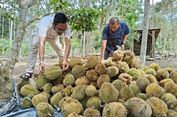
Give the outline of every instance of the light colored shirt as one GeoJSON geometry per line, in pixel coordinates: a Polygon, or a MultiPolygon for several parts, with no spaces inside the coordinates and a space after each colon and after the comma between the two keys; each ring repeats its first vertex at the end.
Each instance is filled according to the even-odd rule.
{"type": "MultiPolygon", "coordinates": [[[[46,37],[50,39],[54,39],[58,37],[58,36],[57,32],[53,29],[52,24],[53,26],[52,22],[53,24],[54,15],[49,15],[42,17],[38,23],[37,25],[38,33],[39,36],[46,37]]],[[[69,27],[64,31],[64,36],[67,37],[69,37],[70,39],[71,35],[71,31],[69,27]]]]}

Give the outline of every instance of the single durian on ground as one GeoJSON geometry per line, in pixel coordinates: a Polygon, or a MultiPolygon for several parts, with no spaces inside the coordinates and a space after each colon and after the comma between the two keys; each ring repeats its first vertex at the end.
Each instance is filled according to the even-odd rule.
{"type": "Polygon", "coordinates": [[[86,86],[82,85],[77,85],[77,86],[73,88],[73,92],[72,92],[71,96],[73,99],[82,100],[85,96],[86,95],[85,92],[86,86]]]}
{"type": "Polygon", "coordinates": [[[150,84],[150,81],[148,79],[144,78],[138,78],[136,82],[136,83],[141,90],[141,92],[145,92],[146,87],[150,84]]]}
{"type": "Polygon", "coordinates": [[[156,83],[153,83],[149,84],[146,88],[146,94],[150,97],[160,97],[164,92],[165,94],[165,90],[157,84],[156,83]]]}
{"type": "Polygon", "coordinates": [[[60,101],[64,96],[62,93],[63,92],[59,92],[55,94],[50,98],[50,104],[53,106],[58,106],[58,104],[60,101]]]}
{"type": "Polygon", "coordinates": [[[168,108],[164,101],[156,97],[152,97],[148,99],[147,102],[148,103],[149,103],[152,109],[152,115],[156,117],[167,117],[168,108]]]}
{"type": "Polygon", "coordinates": [[[134,97],[132,98],[131,98],[125,102],[125,105],[129,111],[129,115],[135,117],[151,117],[152,113],[152,110],[150,106],[147,102],[140,98],[134,97]]]}
{"type": "Polygon", "coordinates": [[[112,82],[112,83],[117,90],[119,91],[124,87],[126,86],[126,83],[121,80],[117,79],[112,82]]]}
{"type": "Polygon", "coordinates": [[[151,68],[152,68],[157,71],[160,69],[160,65],[157,63],[153,63],[148,66],[151,68]]]}
{"type": "Polygon", "coordinates": [[[151,74],[147,74],[146,76],[145,74],[145,78],[149,80],[151,84],[152,83],[158,83],[157,79],[156,78],[156,77],[151,74]]]}
{"type": "Polygon", "coordinates": [[[52,66],[46,69],[44,73],[46,79],[51,80],[59,79],[62,78],[62,69],[58,66],[54,66],[56,65],[52,66]]]}
{"type": "Polygon", "coordinates": [[[113,60],[117,61],[121,61],[122,60],[124,55],[123,51],[119,50],[117,50],[113,52],[113,60]]]}
{"type": "Polygon", "coordinates": [[[173,80],[169,78],[164,78],[166,79],[161,80],[159,83],[160,86],[164,87],[166,83],[170,83],[168,82],[174,83],[174,81],[173,80]]]}
{"type": "Polygon", "coordinates": [[[141,73],[138,69],[132,68],[128,70],[130,71],[126,72],[131,75],[133,78],[133,80],[138,80],[136,79],[141,78],[141,73]]]}
{"type": "Polygon", "coordinates": [[[44,85],[47,84],[48,80],[47,82],[47,79],[46,79],[44,74],[39,74],[39,75],[36,79],[35,77],[35,81],[37,88],[37,89],[42,90],[44,85]]]}
{"type": "Polygon", "coordinates": [[[32,99],[31,98],[33,97],[29,96],[26,96],[28,97],[24,97],[20,103],[20,106],[23,108],[28,108],[32,107],[32,99]]]}
{"type": "Polygon", "coordinates": [[[142,98],[140,99],[147,100],[149,98],[147,94],[145,93],[137,93],[135,97],[142,98]]]}
{"type": "Polygon", "coordinates": [[[40,94],[44,96],[49,100],[51,98],[51,94],[46,92],[41,92],[40,94]]]}
{"type": "Polygon", "coordinates": [[[129,69],[129,67],[127,63],[125,62],[119,61],[117,64],[117,66],[119,70],[120,73],[124,73],[128,71],[129,69]]]}
{"type": "Polygon", "coordinates": [[[35,95],[32,99],[32,103],[35,108],[40,102],[48,102],[48,98],[43,95],[39,94],[35,95]]]}
{"type": "Polygon", "coordinates": [[[95,67],[95,71],[100,75],[106,73],[106,66],[104,64],[98,63],[95,67]]]}
{"type": "Polygon", "coordinates": [[[101,117],[100,111],[99,111],[93,107],[89,107],[91,108],[88,108],[85,110],[83,115],[85,116],[83,117],[101,117]]]}
{"type": "Polygon", "coordinates": [[[176,83],[177,83],[177,71],[172,71],[170,74],[170,78],[176,83]]]}
{"type": "Polygon", "coordinates": [[[74,75],[70,74],[66,74],[66,76],[64,78],[63,83],[65,86],[72,85],[76,82],[75,81],[74,75]]]}
{"type": "Polygon", "coordinates": [[[29,84],[24,85],[20,90],[20,93],[22,96],[35,95],[40,93],[38,90],[31,85],[29,84]]]}
{"type": "Polygon", "coordinates": [[[129,89],[131,89],[132,90],[134,95],[138,94],[136,93],[141,93],[141,91],[137,84],[135,83],[137,82],[133,82],[129,85],[129,89]]]}
{"type": "Polygon", "coordinates": [[[101,100],[103,103],[107,103],[115,101],[118,99],[118,95],[119,93],[116,88],[115,88],[113,84],[106,82],[105,83],[104,82],[99,90],[99,96],[101,100]]]}
{"type": "Polygon", "coordinates": [[[76,65],[82,65],[82,63],[81,59],[70,59],[69,62],[68,62],[70,67],[72,68],[76,65]]]}
{"type": "Polygon", "coordinates": [[[127,117],[128,113],[128,111],[126,107],[122,104],[118,102],[112,102],[110,103],[109,103],[105,105],[102,113],[102,117],[127,117]]]}
{"type": "Polygon", "coordinates": [[[52,117],[54,113],[54,109],[49,103],[45,102],[41,102],[36,106],[37,116],[40,117],[52,117]]]}
{"type": "Polygon", "coordinates": [[[161,99],[167,104],[168,108],[171,108],[172,109],[177,106],[177,100],[175,96],[173,94],[169,93],[165,93],[159,98],[161,99]]]}
{"type": "Polygon", "coordinates": [[[120,95],[122,99],[126,101],[127,100],[133,97],[134,97],[134,92],[132,91],[133,90],[128,87],[123,87],[120,92],[120,95]]]}
{"type": "Polygon", "coordinates": [[[95,96],[91,97],[87,100],[86,106],[87,108],[92,107],[93,107],[98,110],[100,110],[101,101],[99,97],[95,96]]]}
{"type": "Polygon", "coordinates": [[[110,82],[110,78],[109,75],[105,74],[103,74],[99,76],[97,80],[97,87],[100,88],[103,83],[106,82],[110,82]]]}
{"type": "Polygon", "coordinates": [[[70,96],[72,93],[73,87],[72,86],[69,86],[65,87],[62,91],[65,96],[70,96]]]}
{"type": "Polygon", "coordinates": [[[139,57],[135,56],[131,59],[130,65],[129,63],[130,68],[139,68],[140,66],[140,61],[139,57]]]}
{"type": "Polygon", "coordinates": [[[68,117],[69,114],[74,112],[78,114],[81,114],[79,113],[83,112],[84,109],[81,103],[77,100],[70,97],[66,97],[62,98],[62,99],[59,103],[59,107],[61,108],[62,116],[64,117],[68,117]]]}
{"type": "Polygon", "coordinates": [[[156,70],[152,68],[148,67],[150,68],[145,68],[145,70],[144,70],[146,74],[151,74],[155,76],[156,74],[156,70]]]}
{"type": "Polygon", "coordinates": [[[165,84],[164,88],[166,91],[167,92],[171,93],[177,97],[177,84],[170,82],[165,84]]]}
{"type": "Polygon", "coordinates": [[[87,88],[85,90],[85,92],[88,97],[95,96],[97,93],[98,92],[95,86],[91,85],[87,86],[87,88]]]}
{"type": "Polygon", "coordinates": [[[168,71],[165,69],[159,69],[157,72],[156,77],[158,81],[163,80],[161,79],[169,78],[169,74],[170,75],[168,71]]]}
{"type": "Polygon", "coordinates": [[[86,70],[83,66],[79,65],[77,65],[72,68],[72,73],[76,79],[85,75],[86,71],[86,70]]]}
{"type": "Polygon", "coordinates": [[[96,71],[94,70],[90,70],[86,72],[86,77],[87,77],[89,81],[96,81],[98,79],[98,75],[96,71]]]}
{"type": "Polygon", "coordinates": [[[133,77],[127,73],[121,73],[118,77],[118,79],[126,83],[126,84],[130,84],[132,81],[133,77]]]}
{"type": "Polygon", "coordinates": [[[59,84],[55,86],[53,86],[51,90],[53,94],[54,94],[63,90],[64,89],[64,85],[63,84],[59,84]]]}
{"type": "Polygon", "coordinates": [[[51,93],[51,90],[53,86],[51,83],[48,83],[43,86],[43,91],[49,93],[51,93]]]}
{"type": "Polygon", "coordinates": [[[95,67],[99,62],[99,58],[96,56],[89,56],[87,60],[86,64],[84,64],[84,67],[90,69],[94,69],[95,67]]]}
{"type": "Polygon", "coordinates": [[[110,66],[112,67],[107,67],[106,70],[107,75],[108,74],[110,78],[115,77],[117,74],[118,76],[119,70],[116,66],[110,66]]]}
{"type": "Polygon", "coordinates": [[[77,78],[75,82],[75,85],[88,85],[90,83],[86,76],[82,76],[84,77],[77,78]]]}
{"type": "Polygon", "coordinates": [[[124,56],[122,60],[123,61],[128,63],[129,65],[131,63],[131,59],[136,55],[132,52],[133,51],[128,50],[124,51],[124,56]]]}

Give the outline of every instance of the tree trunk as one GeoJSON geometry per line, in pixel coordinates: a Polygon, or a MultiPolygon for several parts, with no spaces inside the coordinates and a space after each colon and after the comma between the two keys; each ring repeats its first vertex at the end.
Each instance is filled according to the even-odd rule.
{"type": "Polygon", "coordinates": [[[12,75],[15,65],[15,64],[17,61],[17,60],[21,46],[23,40],[24,34],[25,36],[26,20],[27,12],[29,7],[33,4],[33,0],[19,0],[20,9],[19,10],[19,18],[17,30],[17,34],[14,40],[11,50],[9,58],[9,60],[5,62],[1,61],[0,62],[0,85],[0,102],[5,102],[11,98],[12,96],[13,90],[12,79],[12,75]]]}
{"type": "Polygon", "coordinates": [[[144,18],[143,27],[143,31],[141,45],[141,49],[140,56],[141,64],[144,65],[145,65],[146,56],[147,44],[148,31],[149,23],[149,12],[150,0],[145,0],[144,7],[144,18]]]}

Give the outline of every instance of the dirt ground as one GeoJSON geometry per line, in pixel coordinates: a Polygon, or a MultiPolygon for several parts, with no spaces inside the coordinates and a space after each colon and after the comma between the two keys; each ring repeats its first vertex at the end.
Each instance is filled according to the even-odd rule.
{"type": "MultiPolygon", "coordinates": [[[[155,62],[155,63],[159,63],[161,67],[169,67],[169,66],[174,68],[177,69],[177,58],[170,58],[166,59],[159,59],[161,60],[156,59],[153,61],[148,61],[147,60],[146,65],[148,65],[155,62]]],[[[24,60],[17,63],[15,67],[14,72],[13,74],[15,79],[18,81],[20,80],[19,78],[22,73],[25,72],[27,62],[25,58],[24,60]]],[[[45,59],[46,67],[48,67],[52,65],[57,63],[58,59],[56,57],[53,57],[45,59]]],[[[38,67],[39,61],[37,61],[36,63],[35,72],[33,73],[38,73],[38,67]]]]}

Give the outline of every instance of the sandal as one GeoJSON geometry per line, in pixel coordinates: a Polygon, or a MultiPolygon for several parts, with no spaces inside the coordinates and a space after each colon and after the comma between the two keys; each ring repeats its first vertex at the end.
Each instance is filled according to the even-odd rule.
{"type": "Polygon", "coordinates": [[[32,74],[34,73],[27,72],[25,73],[24,73],[19,77],[22,79],[27,80],[32,77],[32,74]]]}

